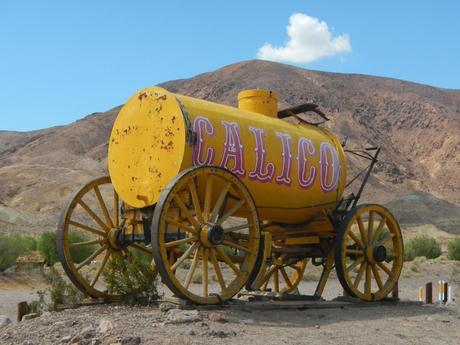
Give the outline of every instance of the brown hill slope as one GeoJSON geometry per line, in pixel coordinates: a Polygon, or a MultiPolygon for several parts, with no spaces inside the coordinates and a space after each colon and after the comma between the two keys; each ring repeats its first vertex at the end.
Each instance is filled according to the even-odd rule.
{"type": "MultiPolygon", "coordinates": [[[[280,107],[311,101],[317,102],[332,119],[327,125],[342,137],[349,136],[347,147],[361,147],[367,145],[379,145],[383,147],[382,161],[377,167],[377,173],[368,186],[367,195],[371,200],[384,202],[395,199],[411,190],[423,190],[460,206],[460,91],[439,89],[428,86],[384,78],[356,75],[318,72],[276,63],[261,61],[249,61],[235,64],[188,79],[168,82],[162,85],[171,91],[219,102],[235,105],[238,91],[250,88],[269,88],[277,91],[280,96],[280,107]]],[[[119,108],[115,108],[107,112],[93,114],[69,125],[26,133],[0,132],[0,207],[0,226],[10,229],[14,226],[7,221],[17,209],[26,214],[15,225],[32,232],[54,225],[58,213],[70,191],[83,183],[88,179],[105,173],[107,141],[113,121],[119,108]],[[30,223],[28,217],[38,215],[40,224],[30,223]]],[[[351,158],[350,163],[353,171],[363,166],[361,162],[351,158]]]]}

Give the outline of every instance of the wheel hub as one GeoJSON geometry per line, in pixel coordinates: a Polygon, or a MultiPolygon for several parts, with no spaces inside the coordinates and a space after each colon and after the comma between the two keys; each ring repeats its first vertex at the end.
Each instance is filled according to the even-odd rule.
{"type": "Polygon", "coordinates": [[[213,225],[205,225],[201,227],[200,232],[200,239],[202,243],[203,244],[208,247],[213,246],[219,245],[223,243],[225,235],[224,230],[220,225],[215,224],[213,225]]]}
{"type": "Polygon", "coordinates": [[[113,248],[113,249],[120,250],[127,246],[123,243],[123,233],[121,228],[116,227],[111,229],[110,230],[108,234],[107,239],[109,246],[113,248]]]}
{"type": "Polygon", "coordinates": [[[373,248],[373,258],[375,262],[382,262],[386,260],[387,256],[387,252],[385,246],[381,245],[380,245],[373,248]]]}
{"type": "Polygon", "coordinates": [[[211,227],[211,228],[207,233],[207,237],[208,241],[214,245],[218,245],[223,243],[224,239],[224,229],[219,225],[215,225],[211,227]]]}

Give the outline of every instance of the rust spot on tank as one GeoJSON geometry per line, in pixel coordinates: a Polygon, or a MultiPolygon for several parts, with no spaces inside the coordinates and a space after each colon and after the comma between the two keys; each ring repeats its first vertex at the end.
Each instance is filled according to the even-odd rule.
{"type": "Polygon", "coordinates": [[[146,92],[142,92],[144,93],[139,94],[138,98],[141,102],[143,99],[143,98],[147,98],[148,96],[146,92]]]}
{"type": "Polygon", "coordinates": [[[163,95],[158,97],[154,100],[159,101],[166,101],[167,97],[167,95],[163,95]]]}

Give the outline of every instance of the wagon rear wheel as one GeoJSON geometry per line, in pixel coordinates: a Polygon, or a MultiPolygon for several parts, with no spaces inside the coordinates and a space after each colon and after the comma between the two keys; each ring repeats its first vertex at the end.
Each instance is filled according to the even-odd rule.
{"type": "Polygon", "coordinates": [[[152,226],[152,244],[154,258],[163,281],[175,295],[202,304],[213,304],[230,299],[245,286],[258,264],[260,237],[259,220],[254,202],[249,192],[240,179],[225,169],[213,167],[194,167],[181,173],[164,189],[156,206],[152,226]]]}
{"type": "Polygon", "coordinates": [[[368,301],[377,301],[386,297],[394,288],[399,278],[403,263],[403,245],[401,232],[395,217],[383,206],[373,204],[359,206],[351,211],[343,222],[338,234],[335,256],[337,275],[345,291],[352,296],[368,301]]]}
{"type": "Polygon", "coordinates": [[[90,182],[77,191],[69,200],[61,215],[56,236],[58,255],[64,269],[69,278],[77,288],[90,297],[111,300],[117,300],[123,297],[110,290],[110,286],[106,283],[104,277],[110,268],[112,261],[118,258],[129,260],[135,257],[152,262],[151,248],[139,244],[133,243],[122,246],[117,245],[117,236],[128,223],[136,224],[140,214],[139,210],[131,209],[121,214],[120,200],[111,183],[110,177],[101,177],[90,182]]]}
{"type": "Polygon", "coordinates": [[[302,259],[298,260],[290,257],[286,254],[282,254],[277,257],[273,257],[271,264],[265,265],[260,269],[264,271],[263,275],[252,285],[253,290],[270,291],[278,293],[290,293],[295,291],[301,281],[305,271],[308,259],[302,259]]]}

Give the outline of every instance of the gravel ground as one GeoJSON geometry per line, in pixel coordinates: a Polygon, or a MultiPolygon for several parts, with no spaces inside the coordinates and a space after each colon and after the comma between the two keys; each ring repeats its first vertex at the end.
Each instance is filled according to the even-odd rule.
{"type": "Polygon", "coordinates": [[[184,311],[188,314],[188,322],[173,321],[171,311],[163,312],[153,307],[133,307],[110,305],[87,307],[48,314],[38,318],[7,326],[0,330],[0,343],[29,345],[48,344],[178,344],[307,344],[450,344],[458,343],[460,316],[459,308],[434,306],[382,306],[358,308],[303,310],[252,311],[223,310],[217,311],[184,311]]]}
{"type": "MultiPolygon", "coordinates": [[[[287,310],[246,311],[230,309],[179,311],[161,311],[156,307],[131,307],[111,304],[86,307],[55,313],[47,313],[38,318],[8,325],[0,329],[0,345],[42,345],[55,344],[94,345],[182,344],[308,344],[393,344],[458,344],[460,335],[460,308],[454,304],[447,306],[393,305],[329,309],[287,310]]],[[[399,286],[401,299],[417,300],[418,288],[429,281],[435,282],[439,279],[449,280],[454,263],[430,261],[419,265],[406,265],[399,286]]],[[[17,301],[35,299],[33,284],[27,288],[4,289],[0,285],[0,313],[8,314],[14,322],[17,301]]],[[[332,277],[325,288],[324,297],[331,300],[342,292],[339,282],[332,277]]],[[[298,289],[303,293],[312,293],[316,284],[315,280],[303,280],[298,289]]],[[[459,289],[455,287],[455,298],[460,301],[459,289]]]]}

